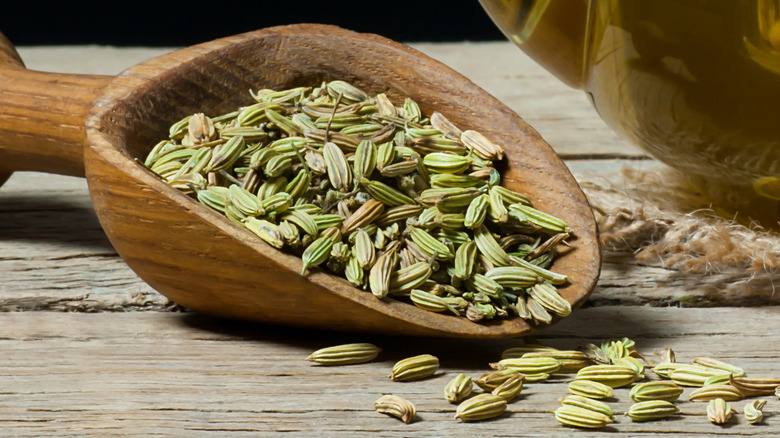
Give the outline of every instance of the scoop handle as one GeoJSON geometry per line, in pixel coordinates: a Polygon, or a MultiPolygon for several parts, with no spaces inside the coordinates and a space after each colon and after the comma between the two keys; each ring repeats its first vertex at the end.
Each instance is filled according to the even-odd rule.
{"type": "Polygon", "coordinates": [[[83,151],[86,134],[84,124],[92,103],[112,77],[108,76],[52,73],[27,70],[12,44],[0,32],[0,185],[12,171],[36,171],[84,177],[83,151]]]}

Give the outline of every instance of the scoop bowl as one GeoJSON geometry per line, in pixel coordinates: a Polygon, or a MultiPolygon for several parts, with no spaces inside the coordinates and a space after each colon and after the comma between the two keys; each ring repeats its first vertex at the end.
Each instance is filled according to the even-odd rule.
{"type": "Polygon", "coordinates": [[[200,44],[145,61],[113,77],[44,73],[25,70],[9,43],[0,37],[0,109],[25,119],[24,124],[0,117],[0,176],[20,169],[86,176],[95,211],[106,234],[124,261],[149,285],[183,307],[207,314],[285,325],[327,329],[463,338],[501,338],[528,335],[536,329],[518,317],[476,324],[464,318],[432,313],[393,299],[377,300],[371,293],[354,288],[346,280],[315,268],[301,277],[301,258],[273,248],[250,232],[163,182],[141,164],[153,145],[167,135],[169,125],[196,111],[214,116],[251,103],[248,89],[314,86],[331,79],[348,80],[371,94],[383,92],[396,102],[407,96],[416,100],[425,114],[437,110],[463,129],[476,129],[504,147],[507,155],[502,185],[527,194],[537,207],[566,221],[572,230],[571,248],[555,262],[554,269],[568,276],[569,281],[559,292],[576,308],[589,296],[599,275],[601,260],[594,217],[587,200],[570,172],[545,141],[511,109],[455,71],[417,51],[376,35],[356,33],[331,26],[303,24],[269,28],[200,44]]]}

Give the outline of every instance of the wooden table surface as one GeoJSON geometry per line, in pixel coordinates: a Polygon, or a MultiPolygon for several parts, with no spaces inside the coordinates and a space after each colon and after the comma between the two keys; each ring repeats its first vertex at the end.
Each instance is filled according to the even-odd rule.
{"type": "MultiPolygon", "coordinates": [[[[85,180],[33,173],[16,173],[0,190],[0,430],[0,436],[252,436],[288,434],[312,436],[552,436],[604,434],[563,428],[550,415],[566,392],[565,380],[527,386],[520,398],[509,405],[508,413],[493,421],[464,424],[453,420],[455,406],[445,402],[441,393],[447,381],[461,371],[476,377],[514,341],[473,342],[312,331],[223,320],[182,311],[141,281],[120,259],[104,235],[92,210],[85,180]],[[385,351],[371,364],[333,368],[313,366],[303,360],[313,349],[349,341],[374,342],[385,351]],[[417,383],[394,383],[385,378],[395,360],[425,352],[439,356],[443,367],[436,377],[417,383]],[[418,406],[418,420],[409,425],[374,412],[372,402],[385,392],[405,396],[418,406]]],[[[780,310],[777,306],[742,308],[738,297],[722,298],[714,308],[682,308],[678,304],[701,291],[701,278],[634,260],[629,253],[606,251],[602,278],[588,305],[555,326],[539,333],[538,340],[564,349],[625,336],[634,339],[640,352],[652,353],[670,345],[682,361],[709,354],[745,368],[751,376],[780,376],[780,310]]],[[[619,182],[621,167],[648,168],[659,165],[633,146],[622,141],[603,124],[583,93],[563,86],[509,43],[414,44],[418,49],[456,69],[514,109],[547,139],[578,178],[601,177],[619,182]]],[[[780,436],[780,401],[772,395],[765,409],[765,425],[751,426],[741,414],[729,426],[719,427],[707,422],[704,403],[680,402],[681,417],[667,421],[636,423],[619,414],[610,436],[780,436]]],[[[23,47],[18,50],[29,68],[63,72],[115,74],[127,67],[169,50],[90,47],[23,47]]],[[[618,390],[612,408],[621,413],[629,407],[628,389],[618,390]]],[[[732,403],[740,414],[744,401],[732,403]]]]}

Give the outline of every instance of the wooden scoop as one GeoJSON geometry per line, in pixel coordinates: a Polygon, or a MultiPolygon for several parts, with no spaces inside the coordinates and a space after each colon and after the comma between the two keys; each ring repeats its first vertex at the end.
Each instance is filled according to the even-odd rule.
{"type": "Polygon", "coordinates": [[[340,79],[352,82],[371,94],[384,92],[396,103],[406,95],[416,100],[426,114],[437,110],[463,129],[477,129],[506,148],[508,161],[503,184],[528,195],[539,208],[565,220],[573,230],[572,249],[555,262],[555,271],[568,275],[569,282],[560,293],[575,306],[580,305],[594,287],[601,268],[595,220],[588,202],[572,175],[543,139],[513,111],[455,71],[415,50],[376,35],[354,33],[331,26],[305,24],[270,28],[225,38],[183,49],[140,63],[115,77],[47,73],[25,70],[13,47],[0,34],[0,176],[21,169],[87,177],[93,204],[105,232],[122,258],[149,285],[182,306],[204,313],[278,324],[344,330],[453,337],[500,338],[527,335],[535,328],[518,318],[474,324],[465,318],[432,313],[392,299],[380,300],[337,277],[315,268],[306,276],[300,276],[301,259],[273,248],[247,230],[173,188],[139,164],[158,141],[167,137],[169,125],[196,111],[216,116],[252,102],[248,89],[317,86],[324,80],[340,79]]]}

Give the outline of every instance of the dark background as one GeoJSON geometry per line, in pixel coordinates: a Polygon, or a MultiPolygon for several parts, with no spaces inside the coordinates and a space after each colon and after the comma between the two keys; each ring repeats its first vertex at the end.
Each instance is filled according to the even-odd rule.
{"type": "Polygon", "coordinates": [[[269,26],[308,22],[332,24],[356,31],[376,33],[400,42],[484,40],[500,40],[504,38],[476,0],[443,0],[349,1],[329,0],[307,1],[279,0],[221,1],[159,2],[155,4],[127,0],[96,2],[72,0],[45,2],[26,0],[9,0],[3,5],[0,17],[0,30],[14,45],[60,45],[89,44],[127,46],[186,46],[269,26]]]}

